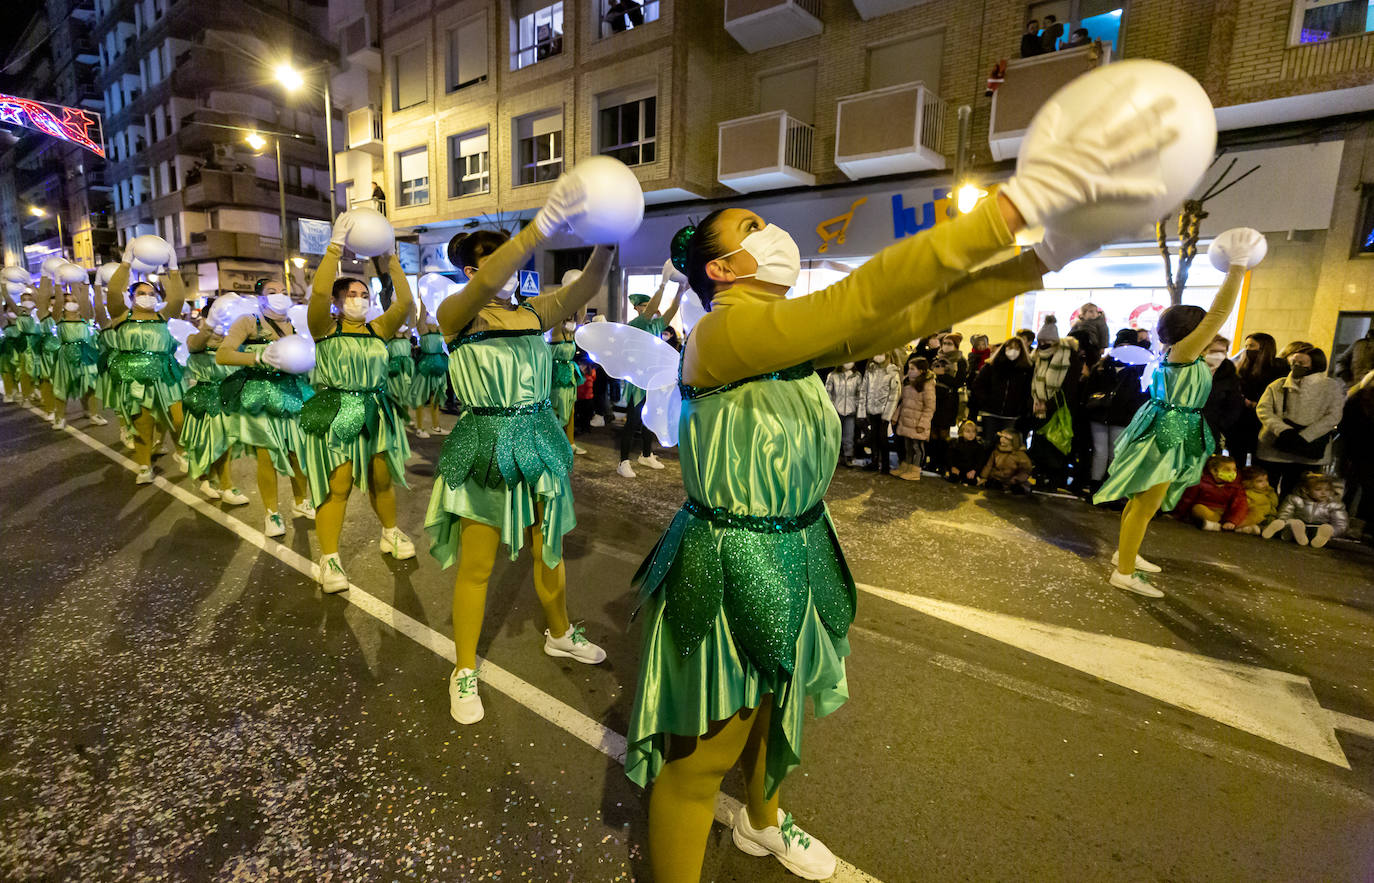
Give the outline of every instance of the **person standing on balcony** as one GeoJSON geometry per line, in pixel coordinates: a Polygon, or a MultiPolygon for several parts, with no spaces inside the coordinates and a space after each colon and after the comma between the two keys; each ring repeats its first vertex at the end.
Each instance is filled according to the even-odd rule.
{"type": "Polygon", "coordinates": [[[372,193],[372,198],[376,203],[376,210],[385,216],[387,212],[386,205],[386,196],[384,191],[379,183],[374,181],[372,193]]]}
{"type": "Polygon", "coordinates": [[[1031,19],[1028,23],[1021,39],[1020,52],[1020,58],[1028,58],[1043,54],[1044,50],[1042,46],[1040,34],[1040,25],[1038,19],[1031,19]]]}
{"type": "Polygon", "coordinates": [[[1043,21],[1043,29],[1040,36],[1042,53],[1050,53],[1056,51],[1058,47],[1058,41],[1063,37],[1064,27],[1053,14],[1046,14],[1043,21]]]}

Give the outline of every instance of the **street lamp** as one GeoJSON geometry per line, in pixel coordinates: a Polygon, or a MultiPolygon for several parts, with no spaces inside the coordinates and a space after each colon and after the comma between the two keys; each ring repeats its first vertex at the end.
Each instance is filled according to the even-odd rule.
{"type": "MultiPolygon", "coordinates": [[[[329,193],[328,198],[331,223],[336,219],[336,206],[335,159],[332,134],[332,105],[329,76],[327,70],[322,77],[322,87],[326,121],[326,141],[329,193]]],[[[274,73],[278,82],[291,93],[305,87],[305,76],[288,61],[282,61],[275,66],[274,73]]]]}
{"type": "MultiPolygon", "coordinates": [[[[288,242],[288,230],[286,217],[285,186],[280,135],[272,138],[274,145],[278,186],[280,235],[283,254],[282,260],[283,276],[283,283],[289,291],[290,281],[289,253],[287,248],[288,242]]],[[[262,151],[268,142],[259,132],[249,130],[244,139],[255,151],[262,151]]]]}
{"type": "MultiPolygon", "coordinates": [[[[55,212],[54,217],[56,222],[59,256],[65,258],[65,247],[63,241],[63,233],[60,212],[55,212]]],[[[46,210],[38,206],[32,206],[28,209],[31,216],[38,218],[45,218],[49,214],[46,210]]]]}

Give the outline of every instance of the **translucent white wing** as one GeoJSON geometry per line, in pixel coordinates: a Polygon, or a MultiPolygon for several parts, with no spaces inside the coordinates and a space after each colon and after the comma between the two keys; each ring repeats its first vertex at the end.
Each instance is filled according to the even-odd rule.
{"type": "Polygon", "coordinates": [[[1151,351],[1144,348],[1132,345],[1123,345],[1109,350],[1107,354],[1114,359],[1125,364],[1133,366],[1144,366],[1141,381],[1142,391],[1149,392],[1152,383],[1152,379],[1159,362],[1158,356],[1151,351]]]}
{"type": "Polygon", "coordinates": [[[698,295],[690,289],[683,294],[680,310],[684,329],[684,333],[689,332],[706,313],[698,295]]]}
{"type": "Polygon", "coordinates": [[[677,446],[681,409],[681,397],[678,385],[675,382],[648,390],[643,413],[644,425],[657,436],[661,444],[667,447],[677,446]]]}
{"type": "Polygon", "coordinates": [[[288,318],[292,325],[295,333],[309,337],[308,320],[308,304],[299,304],[290,308],[287,313],[288,318]]]}
{"type": "Polygon", "coordinates": [[[168,331],[175,340],[180,344],[185,344],[188,338],[196,332],[196,326],[189,322],[178,318],[174,318],[167,321],[167,325],[168,331]]]}
{"type": "Polygon", "coordinates": [[[646,390],[653,390],[676,382],[679,359],[678,352],[657,336],[625,324],[606,322],[583,325],[575,333],[575,342],[612,376],[629,382],[646,390]]]}
{"type": "Polygon", "coordinates": [[[189,350],[187,344],[182,342],[175,352],[175,359],[184,367],[188,364],[189,358],[189,350]]]}

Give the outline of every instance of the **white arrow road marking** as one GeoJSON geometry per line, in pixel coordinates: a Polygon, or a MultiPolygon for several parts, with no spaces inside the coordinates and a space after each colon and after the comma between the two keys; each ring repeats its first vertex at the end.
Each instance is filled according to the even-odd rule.
{"type": "Polygon", "coordinates": [[[861,584],[863,591],[1225,724],[1347,769],[1351,769],[1332,727],[1330,712],[1320,706],[1307,678],[1265,668],[1219,660],[1197,654],[981,610],[952,603],[861,584]]]}

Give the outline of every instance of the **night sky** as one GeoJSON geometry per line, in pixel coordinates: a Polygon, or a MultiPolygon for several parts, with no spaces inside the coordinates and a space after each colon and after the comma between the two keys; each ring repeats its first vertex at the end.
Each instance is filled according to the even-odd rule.
{"type": "MultiPolygon", "coordinates": [[[[12,48],[22,35],[24,29],[32,15],[43,6],[42,0],[9,0],[5,5],[7,28],[0,29],[0,65],[7,60],[12,48]]],[[[0,91],[22,92],[22,84],[17,83],[6,71],[0,69],[0,91]]]]}

